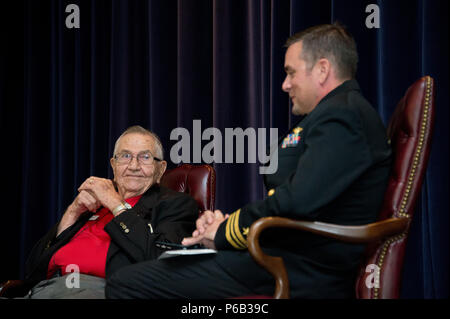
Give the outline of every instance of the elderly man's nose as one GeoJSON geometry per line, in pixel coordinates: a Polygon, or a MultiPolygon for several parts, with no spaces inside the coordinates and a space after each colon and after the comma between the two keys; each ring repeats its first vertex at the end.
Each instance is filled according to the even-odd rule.
{"type": "Polygon", "coordinates": [[[128,166],[130,168],[138,168],[139,166],[138,158],[134,156],[133,156],[128,166]]]}

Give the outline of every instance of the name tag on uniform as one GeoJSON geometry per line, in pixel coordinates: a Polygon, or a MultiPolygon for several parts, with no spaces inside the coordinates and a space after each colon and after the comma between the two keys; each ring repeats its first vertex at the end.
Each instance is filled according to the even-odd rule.
{"type": "Polygon", "coordinates": [[[94,221],[98,219],[99,217],[99,215],[94,215],[89,218],[90,221],[94,221]]]}
{"type": "Polygon", "coordinates": [[[296,147],[299,142],[301,138],[300,133],[303,129],[301,127],[297,127],[293,129],[293,133],[287,135],[284,139],[281,146],[282,149],[289,147],[296,147]]]}

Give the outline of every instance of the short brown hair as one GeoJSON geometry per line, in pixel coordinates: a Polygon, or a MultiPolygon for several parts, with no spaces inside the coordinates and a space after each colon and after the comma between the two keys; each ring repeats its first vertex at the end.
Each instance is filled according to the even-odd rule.
{"type": "Polygon", "coordinates": [[[348,78],[354,78],[357,70],[358,56],[355,40],[350,33],[346,30],[344,26],[336,22],[337,23],[314,26],[295,34],[288,39],[285,46],[288,47],[295,43],[302,41],[302,51],[301,58],[306,61],[310,69],[311,69],[319,59],[324,58],[328,59],[335,67],[337,72],[336,76],[341,79],[348,78]]]}

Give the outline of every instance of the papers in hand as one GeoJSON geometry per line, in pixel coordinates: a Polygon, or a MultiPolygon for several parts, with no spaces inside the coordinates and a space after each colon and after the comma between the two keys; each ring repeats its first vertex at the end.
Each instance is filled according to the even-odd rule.
{"type": "Polygon", "coordinates": [[[158,259],[163,259],[170,258],[178,256],[195,255],[209,254],[213,254],[217,253],[217,250],[205,248],[200,248],[198,249],[188,249],[170,250],[166,251],[159,256],[158,259]]]}

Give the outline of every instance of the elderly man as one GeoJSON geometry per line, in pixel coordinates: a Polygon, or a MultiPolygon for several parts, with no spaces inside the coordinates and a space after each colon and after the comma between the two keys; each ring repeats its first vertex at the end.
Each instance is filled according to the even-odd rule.
{"type": "Polygon", "coordinates": [[[196,202],[188,195],[176,192],[158,185],[167,165],[163,158],[163,149],[158,137],[153,133],[139,126],[134,126],[127,129],[116,141],[113,157],[110,161],[114,175],[114,181],[98,177],[90,177],[79,187],[77,196],[67,209],[60,222],[41,239],[33,249],[26,265],[26,282],[33,287],[28,296],[32,298],[104,298],[104,279],[123,266],[155,258],[162,252],[153,244],[156,240],[178,243],[195,229],[195,221],[198,216],[198,208],[196,202]],[[71,278],[73,270],[80,274],[71,278]]]}
{"type": "MultiPolygon", "coordinates": [[[[375,220],[386,188],[391,162],[391,152],[383,125],[377,113],[360,92],[358,84],[354,79],[358,58],[355,41],[341,25],[322,25],[313,27],[288,38],[285,59],[285,70],[287,75],[281,89],[289,94],[293,104],[292,113],[304,116],[280,142],[278,150],[278,172],[264,177],[270,195],[264,200],[248,204],[228,216],[218,211],[205,213],[197,222],[197,227],[192,237],[184,239],[183,244],[201,243],[219,251],[215,255],[157,260],[140,263],[122,268],[109,278],[106,288],[106,296],[113,298],[140,297],[144,298],[175,297],[200,298],[220,298],[259,294],[271,295],[274,290],[274,279],[254,262],[247,250],[247,235],[250,225],[259,218],[269,216],[278,216],[351,225],[365,224],[375,220]]],[[[264,251],[284,258],[290,282],[291,298],[346,298],[354,296],[354,280],[364,249],[364,245],[348,244],[310,234],[284,230],[267,231],[263,236],[264,251]]]]}

